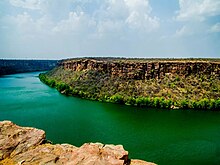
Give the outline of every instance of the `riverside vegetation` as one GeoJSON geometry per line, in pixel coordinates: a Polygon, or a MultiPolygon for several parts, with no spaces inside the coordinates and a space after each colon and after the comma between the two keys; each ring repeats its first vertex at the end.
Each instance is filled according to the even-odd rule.
{"type": "Polygon", "coordinates": [[[62,61],[59,66],[46,73],[41,73],[39,76],[40,80],[49,86],[56,89],[63,94],[70,96],[75,96],[88,99],[114,103],[145,107],[172,109],[189,109],[220,110],[220,84],[219,67],[220,63],[218,59],[215,61],[201,60],[197,61],[187,60],[172,60],[168,61],[164,60],[156,60],[152,61],[140,59],[131,60],[121,59],[108,60],[106,59],[75,59],[71,60],[62,61]],[[170,69],[160,77],[163,70],[166,70],[168,65],[170,69]],[[147,69],[143,72],[143,67],[146,63],[147,69]],[[129,70],[130,65],[134,66],[133,69],[129,70]],[[123,69],[127,68],[125,75],[123,69]],[[133,70],[134,72],[133,77],[131,76],[133,70]],[[160,66],[157,69],[156,65],[160,66]],[[148,71],[150,74],[146,75],[148,71]]]}

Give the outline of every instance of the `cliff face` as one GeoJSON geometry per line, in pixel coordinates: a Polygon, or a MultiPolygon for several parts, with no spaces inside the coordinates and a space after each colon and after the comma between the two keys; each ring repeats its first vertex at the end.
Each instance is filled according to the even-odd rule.
{"type": "Polygon", "coordinates": [[[128,157],[128,152],[124,150],[123,145],[104,145],[100,143],[86,143],[79,148],[68,144],[59,144],[53,145],[47,142],[44,131],[35,128],[23,127],[18,126],[9,121],[0,122],[0,165],[29,165],[46,164],[50,165],[55,164],[61,165],[65,164],[70,165],[76,165],[80,164],[84,165],[127,165],[131,164],[136,165],[156,165],[153,163],[149,163],[144,161],[138,160],[130,160],[128,157]]]}
{"type": "Polygon", "coordinates": [[[120,77],[128,79],[141,80],[148,80],[153,78],[160,79],[164,77],[165,75],[176,74],[180,76],[185,77],[194,74],[212,75],[216,76],[220,78],[220,61],[213,62],[211,61],[154,61],[131,61],[133,60],[127,61],[124,60],[120,61],[114,60],[110,61],[106,60],[84,59],[80,59],[76,60],[67,60],[60,63],[60,64],[64,69],[69,70],[77,71],[92,70],[99,71],[103,73],[107,73],[114,77],[120,77]]]}

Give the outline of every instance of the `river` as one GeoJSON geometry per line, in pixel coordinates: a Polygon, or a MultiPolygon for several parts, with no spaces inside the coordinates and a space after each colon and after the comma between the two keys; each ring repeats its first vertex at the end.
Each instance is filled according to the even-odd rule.
{"type": "Polygon", "coordinates": [[[0,77],[0,121],[5,120],[10,120],[19,125],[24,126],[29,126],[39,128],[45,130],[48,139],[55,143],[69,143],[79,147],[86,142],[99,142],[109,144],[122,144],[126,150],[128,150],[131,158],[136,158],[154,162],[160,165],[172,165],[182,164],[205,165],[210,164],[214,165],[220,164],[220,112],[212,112],[185,110],[168,110],[148,109],[108,103],[103,103],[65,96],[53,89],[40,82],[38,78],[38,72],[9,75],[0,77]]]}

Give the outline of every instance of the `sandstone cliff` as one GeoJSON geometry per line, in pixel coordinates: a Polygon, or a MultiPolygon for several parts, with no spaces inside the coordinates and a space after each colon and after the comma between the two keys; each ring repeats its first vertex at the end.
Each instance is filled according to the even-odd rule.
{"type": "Polygon", "coordinates": [[[130,165],[154,165],[154,163],[150,163],[140,160],[130,160],[128,156],[128,151],[125,151],[122,145],[104,145],[100,143],[86,143],[80,147],[76,147],[68,144],[56,144],[54,145],[47,142],[44,131],[35,128],[23,127],[18,126],[9,121],[0,122],[0,165],[30,165],[45,164],[50,165],[54,164],[81,165],[130,165]]]}
{"type": "Polygon", "coordinates": [[[208,61],[210,60],[167,60],[169,61],[163,60],[121,60],[117,59],[111,60],[102,59],[96,58],[98,59],[78,59],[66,60],[60,63],[61,67],[62,65],[64,69],[75,71],[81,71],[92,70],[98,71],[109,74],[114,77],[122,77],[128,79],[143,80],[147,79],[158,78],[156,79],[163,78],[167,74],[176,74],[180,76],[188,76],[192,74],[214,75],[220,78],[220,60],[208,61]]]}

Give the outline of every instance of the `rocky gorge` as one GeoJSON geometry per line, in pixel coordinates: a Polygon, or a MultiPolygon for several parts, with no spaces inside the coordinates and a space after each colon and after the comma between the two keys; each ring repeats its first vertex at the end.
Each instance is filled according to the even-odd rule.
{"type": "Polygon", "coordinates": [[[220,59],[131,59],[109,58],[81,58],[79,59],[69,59],[60,61],[57,67],[50,71],[39,76],[40,80],[51,87],[55,88],[63,94],[71,96],[75,96],[92,100],[96,100],[104,102],[109,102],[137,106],[170,109],[187,109],[220,110],[220,59]]]}
{"type": "Polygon", "coordinates": [[[39,129],[28,127],[22,127],[15,124],[10,121],[0,121],[0,165],[34,165],[41,164],[50,165],[54,164],[81,165],[155,165],[154,163],[150,163],[142,160],[130,159],[129,160],[128,151],[124,150],[123,145],[107,145],[99,143],[86,143],[79,147],[74,146],[69,144],[51,144],[46,138],[45,131],[39,129]]]}

